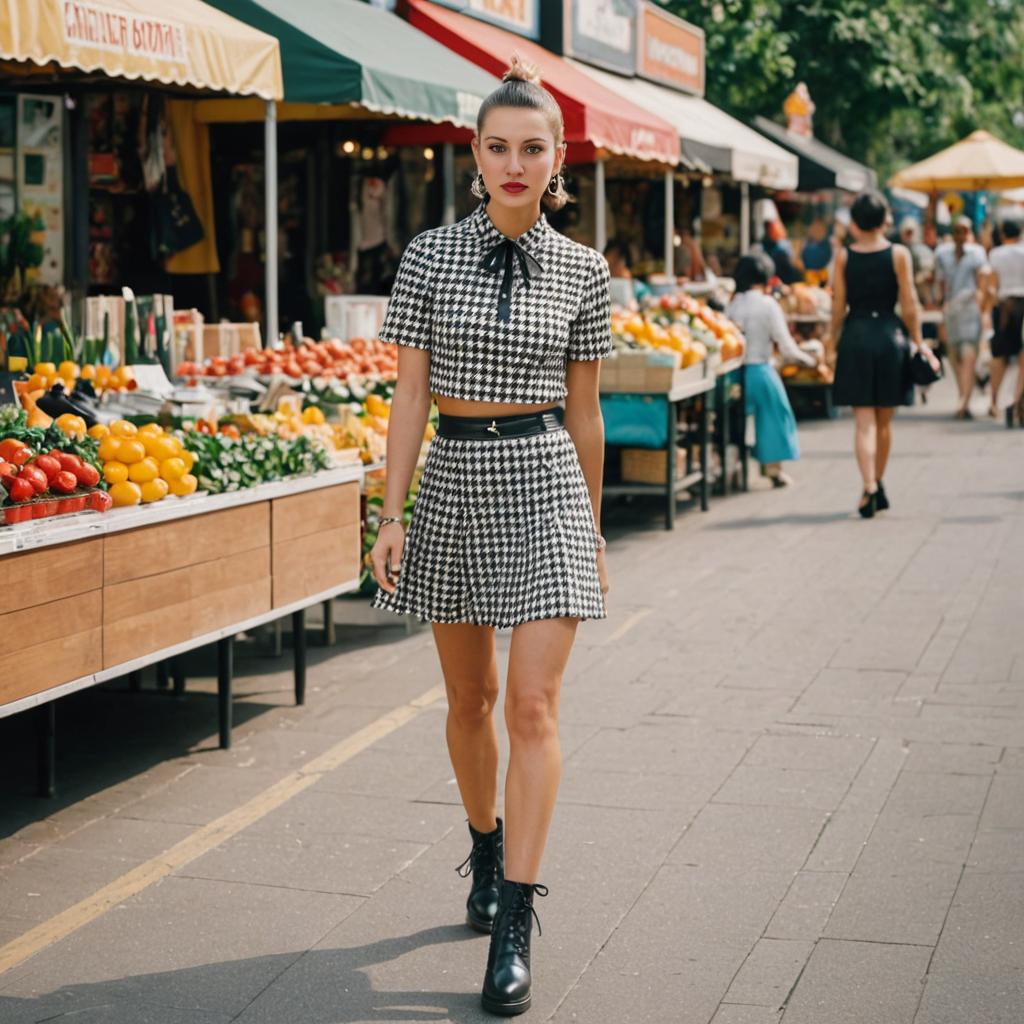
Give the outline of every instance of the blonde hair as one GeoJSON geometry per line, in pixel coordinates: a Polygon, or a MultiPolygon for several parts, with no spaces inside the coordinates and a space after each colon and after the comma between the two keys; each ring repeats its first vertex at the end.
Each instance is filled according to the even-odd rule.
{"type": "MultiPolygon", "coordinates": [[[[513,54],[510,64],[502,77],[502,84],[489,95],[480,106],[477,119],[477,135],[481,137],[486,115],[495,107],[509,107],[538,110],[544,115],[552,132],[556,147],[564,144],[564,123],[561,110],[552,94],[542,86],[539,72],[536,66],[521,59],[518,54],[513,54]]],[[[549,210],[558,210],[573,200],[565,189],[561,174],[556,177],[556,192],[546,190],[541,203],[549,210]]]]}

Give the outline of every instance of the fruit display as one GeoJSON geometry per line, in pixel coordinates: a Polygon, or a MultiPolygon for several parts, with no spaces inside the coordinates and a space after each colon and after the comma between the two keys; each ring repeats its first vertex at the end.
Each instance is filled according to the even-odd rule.
{"type": "Polygon", "coordinates": [[[248,372],[264,376],[279,374],[295,379],[309,378],[346,380],[353,377],[372,377],[394,379],[397,373],[397,347],[375,339],[355,338],[346,343],[335,340],[317,342],[307,339],[297,345],[287,342],[279,347],[264,349],[250,349],[230,357],[215,357],[204,364],[185,362],[178,365],[175,376],[188,380],[197,380],[201,377],[230,377],[248,372]]]}
{"type": "Polygon", "coordinates": [[[779,371],[782,378],[788,382],[800,384],[832,384],[834,379],[834,370],[825,362],[820,362],[816,367],[809,367],[793,363],[784,364],[779,371]]]}
{"type": "Polygon", "coordinates": [[[138,427],[126,420],[116,420],[108,426],[95,426],[92,431],[93,439],[99,439],[98,453],[103,465],[103,477],[115,507],[155,503],[170,495],[185,497],[196,492],[198,485],[197,477],[191,472],[196,460],[194,454],[186,449],[181,440],[154,423],[138,427]]]}
{"type": "Polygon", "coordinates": [[[832,304],[831,289],[804,283],[797,283],[789,287],[782,288],[777,297],[785,313],[790,316],[817,317],[827,319],[831,314],[832,304]]]}
{"type": "Polygon", "coordinates": [[[46,429],[30,426],[25,412],[12,406],[0,407],[0,522],[7,525],[87,510],[106,511],[110,506],[110,498],[101,488],[101,476],[96,442],[83,432],[66,433],[59,426],[53,425],[46,429]]]}
{"type": "Polygon", "coordinates": [[[745,345],[741,332],[729,319],[700,300],[684,294],[672,294],[649,300],[641,312],[612,310],[612,332],[617,350],[652,348],[677,354],[679,366],[686,368],[702,362],[711,353],[718,352],[724,362],[742,356],[745,345]]]}

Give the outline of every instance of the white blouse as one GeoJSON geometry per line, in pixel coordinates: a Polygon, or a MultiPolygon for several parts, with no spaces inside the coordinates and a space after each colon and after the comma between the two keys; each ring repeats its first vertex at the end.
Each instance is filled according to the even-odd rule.
{"type": "Polygon", "coordinates": [[[760,291],[752,289],[734,296],[725,313],[737,325],[745,336],[746,346],[744,362],[750,365],[770,363],[773,343],[777,345],[785,361],[811,364],[815,361],[801,350],[792,337],[782,308],[774,298],[760,291]]]}

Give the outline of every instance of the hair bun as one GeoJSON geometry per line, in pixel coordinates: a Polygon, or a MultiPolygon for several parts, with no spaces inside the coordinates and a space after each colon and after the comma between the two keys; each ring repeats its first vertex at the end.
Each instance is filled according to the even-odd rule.
{"type": "Polygon", "coordinates": [[[541,80],[538,68],[534,65],[523,60],[517,54],[513,54],[509,67],[502,77],[502,82],[517,81],[528,82],[537,86],[541,86],[541,80]]]}

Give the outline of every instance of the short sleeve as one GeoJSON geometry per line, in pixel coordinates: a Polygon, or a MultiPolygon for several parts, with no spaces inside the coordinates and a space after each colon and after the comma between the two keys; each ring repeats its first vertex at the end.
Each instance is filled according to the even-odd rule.
{"type": "Polygon", "coordinates": [[[606,260],[596,252],[585,281],[579,313],[570,326],[567,361],[585,361],[608,358],[613,350],[611,332],[610,274],[606,260]]]}
{"type": "Polygon", "coordinates": [[[403,252],[389,299],[384,320],[379,332],[379,338],[384,342],[430,350],[432,337],[431,254],[426,233],[413,238],[403,252]]]}

